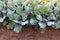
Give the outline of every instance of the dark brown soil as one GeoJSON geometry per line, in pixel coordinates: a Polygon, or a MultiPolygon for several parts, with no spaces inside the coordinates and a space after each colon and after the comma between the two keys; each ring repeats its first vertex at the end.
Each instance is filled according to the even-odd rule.
{"type": "Polygon", "coordinates": [[[46,31],[44,32],[46,33],[40,33],[40,31],[38,29],[36,30],[31,27],[33,26],[27,26],[23,27],[22,32],[18,33],[13,32],[15,31],[9,30],[4,26],[0,26],[0,40],[60,40],[60,29],[56,30],[50,27],[47,27],[46,31]]]}

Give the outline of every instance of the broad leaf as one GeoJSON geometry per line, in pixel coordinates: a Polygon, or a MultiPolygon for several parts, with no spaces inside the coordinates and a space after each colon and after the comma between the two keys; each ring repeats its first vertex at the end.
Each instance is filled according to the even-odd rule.
{"type": "Polygon", "coordinates": [[[18,25],[16,24],[14,29],[12,30],[15,31],[17,33],[18,33],[22,30],[22,26],[20,25],[18,25]]]}

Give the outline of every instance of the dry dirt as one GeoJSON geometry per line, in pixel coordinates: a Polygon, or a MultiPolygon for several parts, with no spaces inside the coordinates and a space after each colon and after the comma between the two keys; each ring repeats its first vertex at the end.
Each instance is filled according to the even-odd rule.
{"type": "Polygon", "coordinates": [[[36,30],[31,27],[33,26],[27,26],[23,27],[22,32],[18,33],[13,32],[15,31],[9,30],[4,26],[0,26],[0,40],[60,40],[60,29],[56,30],[50,27],[47,27],[46,31],[44,32],[46,33],[41,34],[39,30],[38,29],[36,30]]]}

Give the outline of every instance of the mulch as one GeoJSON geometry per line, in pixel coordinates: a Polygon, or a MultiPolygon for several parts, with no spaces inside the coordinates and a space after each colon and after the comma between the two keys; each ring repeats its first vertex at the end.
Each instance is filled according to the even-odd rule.
{"type": "Polygon", "coordinates": [[[37,29],[33,29],[33,27],[31,26],[24,26],[21,32],[19,33],[17,33],[11,30],[9,30],[4,26],[0,26],[0,40],[60,40],[60,29],[54,29],[51,27],[47,27],[45,32],[43,33],[42,33],[37,29]]]}

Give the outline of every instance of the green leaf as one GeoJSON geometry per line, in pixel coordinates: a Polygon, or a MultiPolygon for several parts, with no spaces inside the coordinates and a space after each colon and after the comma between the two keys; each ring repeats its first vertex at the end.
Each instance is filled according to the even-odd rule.
{"type": "Polygon", "coordinates": [[[55,22],[51,21],[49,21],[48,20],[47,25],[50,26],[54,25],[55,22]]]}
{"type": "Polygon", "coordinates": [[[46,23],[42,22],[37,23],[39,24],[40,28],[45,28],[46,27],[46,23]]]}
{"type": "Polygon", "coordinates": [[[28,15],[26,13],[22,13],[21,15],[22,17],[22,21],[25,21],[26,20],[28,15]]]}
{"type": "Polygon", "coordinates": [[[30,20],[30,24],[32,25],[36,25],[38,21],[36,19],[32,18],[30,20]]]}
{"type": "Polygon", "coordinates": [[[16,24],[14,29],[12,30],[15,31],[17,33],[19,33],[21,31],[22,27],[23,26],[19,25],[16,24]]]}
{"type": "Polygon", "coordinates": [[[49,20],[57,20],[57,19],[53,13],[49,13],[51,14],[46,18],[49,20]]]}
{"type": "Polygon", "coordinates": [[[23,8],[21,6],[17,6],[19,7],[16,9],[17,14],[21,15],[23,12],[23,8]]]}
{"type": "Polygon", "coordinates": [[[3,2],[1,0],[0,2],[0,12],[2,10],[3,6],[3,2]]]}
{"type": "Polygon", "coordinates": [[[41,13],[44,14],[46,10],[46,7],[43,5],[41,5],[40,8],[39,8],[41,13]]]}
{"type": "Polygon", "coordinates": [[[8,16],[10,20],[13,20],[14,18],[14,13],[11,11],[10,10],[7,14],[7,18],[8,16]]]}
{"type": "Polygon", "coordinates": [[[13,29],[15,24],[14,22],[9,22],[11,23],[8,23],[7,27],[6,25],[7,29],[13,29]]]}
{"type": "Polygon", "coordinates": [[[60,14],[57,14],[56,16],[60,21],[60,14]]]}
{"type": "Polygon", "coordinates": [[[0,17],[0,21],[1,23],[5,20],[4,19],[0,17]]]}
{"type": "Polygon", "coordinates": [[[60,28],[60,21],[58,21],[53,24],[55,25],[52,25],[53,28],[58,29],[60,28]]]}
{"type": "Polygon", "coordinates": [[[18,0],[18,4],[20,5],[27,0],[18,0]]]}
{"type": "Polygon", "coordinates": [[[13,9],[15,8],[15,5],[13,1],[12,0],[8,0],[7,4],[8,8],[13,9]]]}
{"type": "Polygon", "coordinates": [[[8,22],[6,20],[5,22],[4,20],[3,25],[6,26],[8,22]]]}
{"type": "Polygon", "coordinates": [[[0,11],[0,17],[3,17],[3,15],[0,11]]]}
{"type": "Polygon", "coordinates": [[[37,14],[36,17],[39,21],[43,21],[43,20],[42,16],[37,14]]]}
{"type": "Polygon", "coordinates": [[[34,12],[40,14],[44,14],[46,11],[46,7],[44,5],[40,5],[39,8],[37,5],[34,9],[34,12]]]}
{"type": "Polygon", "coordinates": [[[14,14],[14,18],[13,16],[14,20],[19,20],[20,16],[16,14],[14,14]]]}
{"type": "Polygon", "coordinates": [[[23,26],[27,24],[28,24],[28,20],[27,20],[23,22],[21,22],[21,25],[23,26]]]}
{"type": "Polygon", "coordinates": [[[53,12],[52,8],[53,10],[53,4],[50,2],[48,3],[43,4],[47,7],[46,8],[47,12],[53,12]]]}
{"type": "Polygon", "coordinates": [[[60,2],[58,2],[56,7],[57,7],[59,11],[60,9],[60,2]]]}

